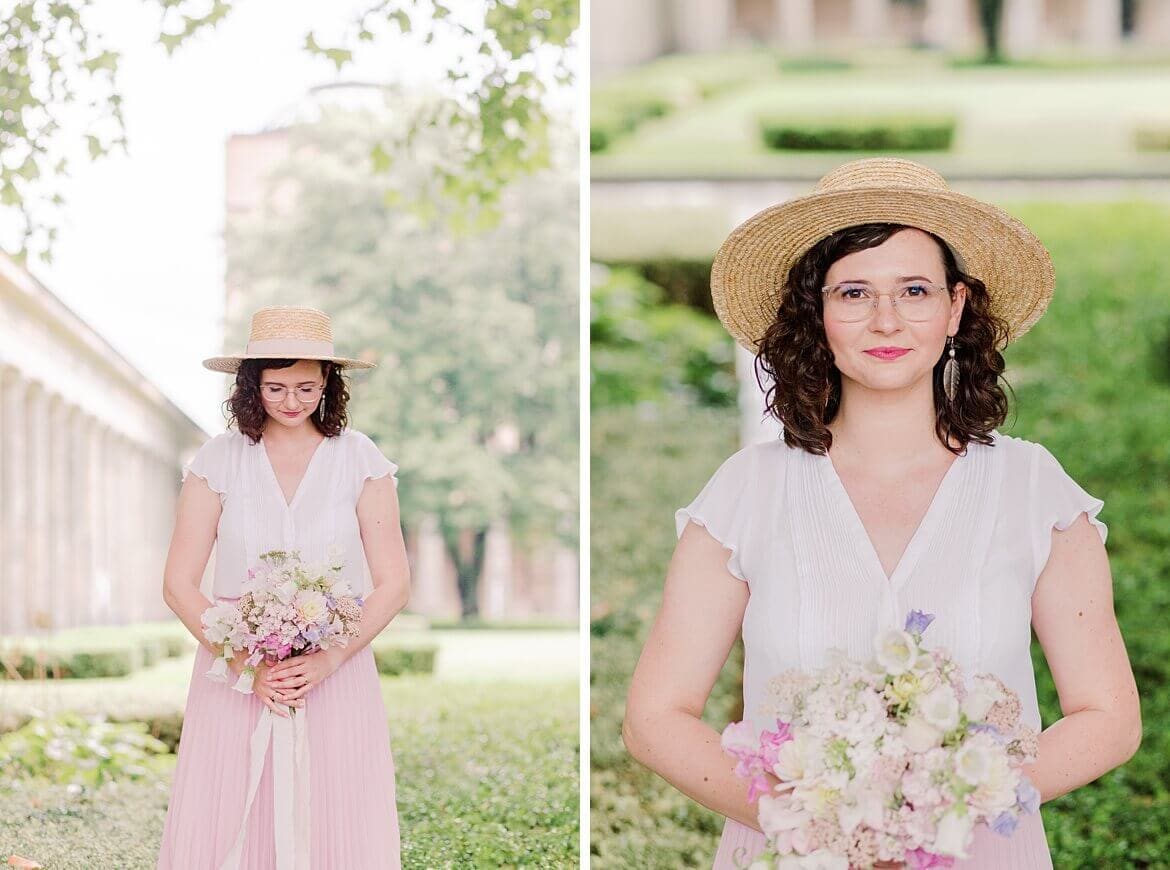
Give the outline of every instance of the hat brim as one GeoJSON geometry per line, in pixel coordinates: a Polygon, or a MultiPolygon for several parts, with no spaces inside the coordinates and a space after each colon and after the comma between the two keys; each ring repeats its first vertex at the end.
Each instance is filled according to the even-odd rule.
{"type": "MultiPolygon", "coordinates": [[[[239,368],[241,361],[248,359],[273,359],[277,357],[241,354],[240,355],[218,356],[203,360],[203,366],[210,370],[225,373],[235,373],[239,368]]],[[[363,369],[374,368],[376,364],[354,359],[347,358],[298,354],[287,358],[331,361],[343,368],[363,369]]]]}
{"type": "Polygon", "coordinates": [[[937,234],[956,252],[966,273],[984,282],[989,292],[991,310],[1008,324],[1008,342],[1021,336],[1041,317],[1052,296],[1055,280],[1051,258],[1041,242],[1023,223],[995,206],[953,191],[936,191],[886,186],[809,194],[763,210],[737,226],[721,246],[712,264],[711,287],[715,312],[739,344],[753,353],[776,316],[790,270],[797,260],[820,240],[841,229],[865,223],[899,223],[937,234]]]}

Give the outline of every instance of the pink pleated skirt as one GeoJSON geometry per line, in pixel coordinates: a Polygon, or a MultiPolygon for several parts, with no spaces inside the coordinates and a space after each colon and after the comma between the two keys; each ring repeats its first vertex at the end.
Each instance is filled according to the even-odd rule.
{"type": "MultiPolygon", "coordinates": [[[[296,715],[306,715],[310,776],[310,866],[315,870],[400,870],[400,839],[388,721],[372,651],[367,645],[305,696],[305,706],[296,715]]],[[[216,683],[204,676],[212,664],[212,655],[200,644],[195,658],[157,868],[161,870],[216,870],[233,845],[240,828],[249,771],[249,740],[264,706],[258,696],[236,692],[229,683],[216,683]]],[[[276,867],[273,817],[272,750],[270,742],[243,849],[240,870],[272,870],[276,867]]]]}
{"type": "MultiPolygon", "coordinates": [[[[1002,836],[983,825],[976,827],[969,859],[954,861],[953,870],[1052,870],[1052,863],[1040,814],[1024,816],[1011,838],[1002,836]]],[[[766,841],[762,833],[733,819],[726,819],[712,870],[737,870],[748,867],[753,859],[765,849],[766,841]]]]}

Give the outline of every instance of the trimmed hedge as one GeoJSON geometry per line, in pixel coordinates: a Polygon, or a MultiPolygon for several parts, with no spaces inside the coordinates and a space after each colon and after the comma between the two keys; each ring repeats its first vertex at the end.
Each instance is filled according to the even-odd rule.
{"type": "Polygon", "coordinates": [[[761,135],[766,146],[775,150],[823,151],[946,151],[952,148],[957,120],[952,116],[914,115],[897,116],[800,118],[796,117],[764,118],[760,120],[761,135]]]}
{"type": "Polygon", "coordinates": [[[195,642],[182,624],[177,621],[173,623],[146,623],[124,626],[97,626],[65,630],[45,637],[17,636],[0,642],[0,679],[84,679],[127,676],[140,668],[149,667],[167,658],[181,656],[194,647],[195,642]]]}
{"type": "Polygon", "coordinates": [[[1133,139],[1135,148],[1140,151],[1170,151],[1170,123],[1164,124],[1149,124],[1136,126],[1133,133],[1133,139]]]}
{"type": "Polygon", "coordinates": [[[662,97],[642,96],[630,94],[594,104],[591,111],[590,126],[590,152],[604,151],[618,138],[629,133],[646,120],[663,116],[669,113],[673,107],[670,101],[662,97]]]}
{"type": "Polygon", "coordinates": [[[371,644],[378,673],[387,676],[400,676],[410,674],[420,675],[433,673],[438,649],[437,645],[431,644],[403,645],[397,644],[371,644]]]}

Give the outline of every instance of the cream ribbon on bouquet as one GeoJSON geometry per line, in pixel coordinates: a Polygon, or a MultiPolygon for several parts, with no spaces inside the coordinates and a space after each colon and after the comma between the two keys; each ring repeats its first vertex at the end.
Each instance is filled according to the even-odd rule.
{"type": "MultiPolygon", "coordinates": [[[[309,870],[310,830],[310,778],[306,708],[285,707],[290,713],[290,718],[278,716],[265,704],[250,739],[249,775],[246,800],[237,838],[218,870],[239,870],[251,810],[258,790],[268,746],[272,743],[275,853],[277,870],[309,870]]],[[[248,694],[252,693],[251,681],[241,678],[233,688],[248,694]]],[[[210,671],[207,676],[217,679],[219,674],[210,671]]]]}

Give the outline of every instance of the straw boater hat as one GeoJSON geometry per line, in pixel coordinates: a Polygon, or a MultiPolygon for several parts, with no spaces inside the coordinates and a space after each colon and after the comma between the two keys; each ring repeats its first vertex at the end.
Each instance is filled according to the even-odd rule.
{"type": "Polygon", "coordinates": [[[738,343],[754,353],[767,328],[774,321],[790,269],[816,242],[845,227],[868,223],[898,223],[932,232],[947,242],[963,271],[986,284],[993,311],[1009,325],[1008,342],[1021,336],[1041,317],[1054,291],[1054,271],[1049,254],[1034,234],[1018,220],[990,204],[953,191],[938,173],[916,162],[895,158],[869,158],[847,162],[825,175],[810,194],[764,209],[735,228],[719,249],[712,266],[711,285],[715,311],[738,343]]]}
{"type": "Polygon", "coordinates": [[[359,360],[342,357],[335,354],[330,319],[326,313],[313,308],[297,306],[272,306],[257,310],[252,316],[250,334],[244,353],[210,358],[203,361],[204,367],[219,372],[232,373],[237,371],[243,359],[297,359],[330,360],[344,368],[374,368],[375,364],[359,360]]]}

